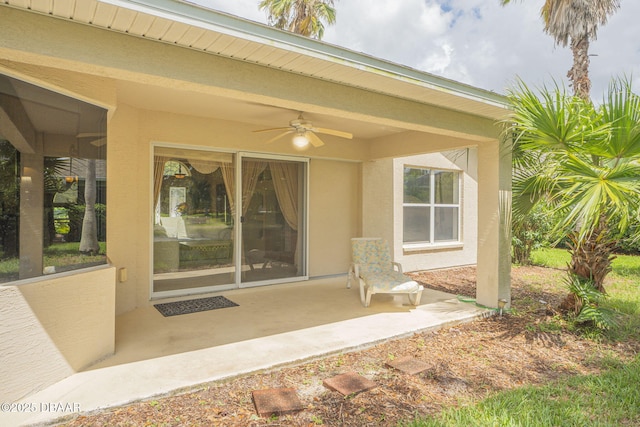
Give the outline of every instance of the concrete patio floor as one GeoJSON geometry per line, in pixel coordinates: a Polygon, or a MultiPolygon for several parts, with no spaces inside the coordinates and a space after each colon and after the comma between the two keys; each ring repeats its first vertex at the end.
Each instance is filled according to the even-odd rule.
{"type": "Polygon", "coordinates": [[[343,352],[353,351],[395,338],[411,335],[416,332],[448,326],[489,315],[491,311],[458,300],[455,295],[427,289],[423,293],[421,303],[416,307],[409,305],[407,296],[373,295],[370,308],[361,307],[357,283],[350,290],[345,287],[345,276],[279,285],[220,292],[239,306],[165,318],[152,306],[137,309],[116,318],[116,350],[114,355],[21,401],[39,410],[31,413],[0,412],[0,425],[8,426],[52,423],[74,411],[84,413],[185,390],[205,383],[343,352]]]}

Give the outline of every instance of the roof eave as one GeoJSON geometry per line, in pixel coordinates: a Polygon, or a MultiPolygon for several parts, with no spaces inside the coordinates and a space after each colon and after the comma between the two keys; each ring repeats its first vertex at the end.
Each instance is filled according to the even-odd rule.
{"type": "Polygon", "coordinates": [[[267,42],[274,47],[349,66],[363,71],[367,70],[433,90],[450,93],[501,109],[508,109],[507,99],[504,95],[441,77],[358,52],[251,21],[231,15],[182,1],[166,0],[97,0],[104,3],[171,20],[204,29],[218,32],[245,40],[260,42],[267,42]]]}

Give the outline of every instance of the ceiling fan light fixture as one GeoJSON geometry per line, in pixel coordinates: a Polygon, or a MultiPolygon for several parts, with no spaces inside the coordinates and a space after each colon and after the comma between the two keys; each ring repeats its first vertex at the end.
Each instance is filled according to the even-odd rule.
{"type": "Polygon", "coordinates": [[[310,122],[304,119],[301,113],[296,120],[291,120],[288,127],[282,127],[263,129],[252,131],[255,132],[263,132],[280,131],[282,132],[266,142],[268,144],[277,140],[287,135],[293,134],[292,142],[295,148],[302,150],[307,148],[311,145],[316,148],[325,145],[317,134],[326,134],[348,139],[352,139],[353,135],[351,133],[332,129],[316,127],[310,122]]]}
{"type": "Polygon", "coordinates": [[[309,140],[307,136],[306,137],[306,132],[297,132],[294,136],[292,140],[293,143],[295,147],[300,148],[304,148],[309,145],[309,140]]]}

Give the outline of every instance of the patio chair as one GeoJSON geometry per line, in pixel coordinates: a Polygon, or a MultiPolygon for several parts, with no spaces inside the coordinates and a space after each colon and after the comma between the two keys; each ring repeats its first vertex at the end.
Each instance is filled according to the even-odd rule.
{"type": "Polygon", "coordinates": [[[352,260],[347,283],[347,288],[351,288],[351,281],[357,278],[360,286],[360,297],[364,308],[369,306],[372,295],[377,293],[398,294],[407,294],[411,304],[418,306],[424,287],[402,273],[402,268],[399,263],[391,261],[389,248],[387,242],[380,238],[351,238],[352,248],[352,260]]]}

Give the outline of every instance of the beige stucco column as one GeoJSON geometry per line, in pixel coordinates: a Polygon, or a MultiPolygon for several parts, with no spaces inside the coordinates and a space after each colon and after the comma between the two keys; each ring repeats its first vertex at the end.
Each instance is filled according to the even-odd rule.
{"type": "Polygon", "coordinates": [[[43,222],[44,208],[44,160],[42,146],[42,138],[38,136],[34,145],[36,145],[35,153],[21,153],[20,200],[20,229],[19,233],[20,249],[20,261],[19,278],[23,279],[40,276],[43,272],[43,234],[44,226],[43,222]]]}
{"type": "Polygon", "coordinates": [[[505,145],[497,141],[487,143],[478,144],[478,246],[476,303],[489,307],[497,307],[499,299],[504,299],[510,304],[510,278],[511,260],[510,256],[511,200],[511,154],[505,145]]]}
{"type": "Polygon", "coordinates": [[[107,194],[107,206],[111,206],[107,218],[107,255],[112,265],[121,272],[116,287],[116,315],[124,313],[144,304],[149,299],[150,271],[149,261],[150,251],[149,241],[151,230],[150,223],[152,219],[151,206],[151,149],[147,141],[142,142],[139,137],[140,113],[137,109],[121,103],[115,111],[111,111],[107,127],[107,175],[109,190],[107,194]],[[125,278],[121,275],[126,271],[125,278]]]}

